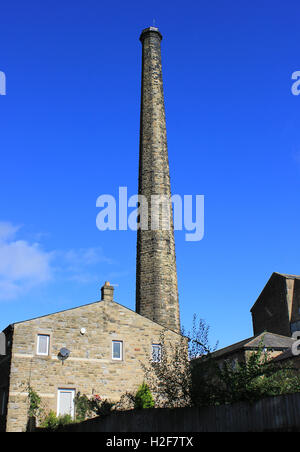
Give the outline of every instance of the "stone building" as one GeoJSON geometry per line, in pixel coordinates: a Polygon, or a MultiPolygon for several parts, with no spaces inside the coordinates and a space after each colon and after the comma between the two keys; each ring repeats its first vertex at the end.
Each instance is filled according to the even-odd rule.
{"type": "Polygon", "coordinates": [[[254,335],[260,334],[265,331],[285,336],[292,336],[293,332],[300,330],[300,276],[275,273],[273,273],[257,300],[251,309],[254,335]]]}
{"type": "Polygon", "coordinates": [[[299,367],[299,356],[294,356],[292,352],[292,347],[295,341],[292,336],[295,331],[300,331],[300,276],[283,274],[274,272],[251,309],[254,336],[224,348],[213,353],[212,355],[215,360],[220,363],[226,360],[230,362],[245,362],[250,353],[257,350],[261,344],[267,350],[270,357],[274,362],[279,363],[289,362],[292,366],[299,367]]]}
{"type": "Polygon", "coordinates": [[[237,362],[245,362],[250,354],[254,351],[258,350],[261,345],[265,348],[273,362],[280,364],[288,363],[291,367],[300,368],[300,362],[299,355],[294,355],[292,349],[297,338],[292,338],[293,333],[300,330],[300,276],[293,275],[281,274],[274,272],[251,309],[254,336],[224,348],[213,353],[212,356],[220,365],[225,360],[232,363],[237,362]]]}
{"type": "MultiPolygon", "coordinates": [[[[163,331],[167,343],[181,342],[175,249],[172,220],[168,231],[160,227],[155,230],[138,230],[137,255],[136,313],[113,301],[113,287],[106,283],[102,288],[101,301],[10,325],[3,332],[0,342],[0,425],[7,431],[25,431],[28,409],[28,384],[38,393],[48,410],[53,410],[58,414],[68,413],[74,416],[74,397],[77,391],[87,395],[98,394],[102,397],[117,401],[124,392],[136,390],[143,381],[142,363],[159,360],[162,353],[160,339],[163,331]]],[[[152,195],[163,195],[167,197],[167,204],[171,216],[172,211],[163,90],[160,46],[162,37],[157,28],[151,27],[143,30],[140,38],[143,50],[142,65],[141,121],[140,140],[139,193],[150,200],[152,195]]],[[[151,229],[150,213],[147,221],[151,229]]]]}
{"type": "Polygon", "coordinates": [[[10,325],[4,332],[6,337],[6,354],[0,358],[1,412],[3,416],[7,414],[6,430],[10,432],[15,431],[25,431],[27,422],[28,400],[28,384],[39,394],[47,411],[53,410],[56,414],[74,413],[74,396],[78,391],[89,396],[96,394],[117,402],[126,391],[134,391],[143,381],[144,375],[141,363],[148,364],[150,359],[159,360],[161,333],[165,332],[166,343],[180,341],[181,335],[162,326],[113,301],[113,288],[106,283],[102,291],[102,299],[97,302],[10,325]],[[59,352],[65,348],[69,350],[69,357],[63,361],[59,352]]]}
{"type": "Polygon", "coordinates": [[[278,357],[291,350],[294,340],[290,337],[283,336],[276,334],[265,332],[249,338],[248,338],[219,350],[212,353],[211,356],[220,366],[225,361],[233,364],[246,362],[252,353],[257,351],[263,346],[264,351],[268,353],[269,358],[273,360],[278,357]]]}

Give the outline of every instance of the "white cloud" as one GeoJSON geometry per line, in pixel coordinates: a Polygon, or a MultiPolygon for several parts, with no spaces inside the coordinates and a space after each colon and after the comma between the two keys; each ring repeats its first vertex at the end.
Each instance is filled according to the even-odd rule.
{"type": "Polygon", "coordinates": [[[8,239],[14,237],[20,226],[13,226],[11,223],[7,222],[0,222],[0,243],[7,240],[8,239]]]}
{"type": "Polygon", "coordinates": [[[99,269],[98,267],[100,263],[108,265],[115,263],[110,259],[105,257],[101,248],[85,248],[66,250],[56,250],[47,252],[36,242],[31,243],[27,240],[18,240],[16,236],[21,228],[20,226],[15,226],[8,222],[0,222],[0,300],[15,299],[36,286],[52,281],[58,280],[73,281],[80,284],[84,284],[98,281],[99,275],[99,269]]]}
{"type": "Polygon", "coordinates": [[[51,270],[50,266],[51,254],[44,251],[40,248],[39,244],[35,243],[31,244],[24,240],[15,240],[16,233],[20,228],[7,222],[0,222],[0,299],[10,299],[15,298],[25,291],[35,286],[50,280],[51,278],[51,270]]]}
{"type": "Polygon", "coordinates": [[[63,259],[68,263],[73,266],[86,266],[93,265],[100,262],[110,264],[114,262],[103,255],[102,249],[99,247],[97,248],[84,248],[76,250],[73,249],[62,253],[63,259]]]}
{"type": "Polygon", "coordinates": [[[66,279],[80,283],[85,283],[96,282],[99,277],[98,272],[99,268],[92,268],[97,264],[105,264],[110,265],[114,263],[112,259],[105,257],[101,248],[97,247],[95,248],[82,248],[77,250],[73,249],[65,251],[57,251],[54,253],[57,266],[56,267],[56,274],[66,279]]]}

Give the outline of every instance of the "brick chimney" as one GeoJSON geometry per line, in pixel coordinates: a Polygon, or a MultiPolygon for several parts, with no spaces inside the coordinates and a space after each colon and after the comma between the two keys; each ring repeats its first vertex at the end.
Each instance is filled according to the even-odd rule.
{"type": "Polygon", "coordinates": [[[114,290],[113,285],[112,287],[108,281],[106,281],[104,285],[101,289],[101,301],[113,301],[114,290]]]}
{"type": "Polygon", "coordinates": [[[138,229],[137,236],[136,306],[136,312],[172,330],[180,332],[180,323],[176,263],[173,220],[166,129],[161,57],[161,44],[162,36],[157,27],[150,27],[142,31],[140,38],[142,45],[142,76],[140,130],[139,170],[139,195],[144,195],[147,199],[148,205],[151,206],[151,195],[164,195],[169,202],[170,222],[171,227],[167,230],[160,229],[151,231],[151,208],[148,213],[148,230],[138,229]]]}

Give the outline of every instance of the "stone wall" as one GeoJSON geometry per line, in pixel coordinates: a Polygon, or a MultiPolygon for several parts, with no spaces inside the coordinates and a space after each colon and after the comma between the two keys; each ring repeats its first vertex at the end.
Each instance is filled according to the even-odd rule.
{"type": "Polygon", "coordinates": [[[140,38],[143,46],[142,63],[141,116],[140,131],[139,178],[139,195],[143,195],[147,201],[148,209],[146,220],[148,230],[138,229],[137,238],[137,265],[136,288],[136,311],[174,331],[180,332],[180,325],[178,295],[175,249],[169,168],[164,101],[161,56],[161,35],[157,28],[151,27],[143,31],[140,38]],[[152,210],[153,204],[150,199],[152,195],[164,196],[168,213],[170,228],[166,228],[167,222],[163,222],[163,208],[152,210]],[[161,221],[154,230],[152,222],[154,218],[161,221]]]}
{"type": "Polygon", "coordinates": [[[289,301],[287,296],[289,293],[285,277],[277,274],[273,274],[254,305],[251,310],[252,316],[254,335],[257,335],[265,331],[285,336],[291,336],[289,312],[289,301]]]}
{"type": "MultiPolygon", "coordinates": [[[[52,410],[57,411],[57,397],[59,388],[65,388],[73,389],[89,396],[96,394],[114,401],[118,401],[121,395],[128,391],[135,391],[143,381],[144,375],[141,364],[148,362],[151,357],[152,343],[159,343],[163,327],[112,301],[107,300],[39,318],[15,324],[10,375],[10,389],[8,407],[7,431],[24,431],[26,427],[28,406],[27,388],[28,384],[42,397],[42,405],[46,411],[52,410]],[[49,356],[40,356],[36,354],[38,333],[50,335],[50,345],[49,356]],[[112,340],[123,341],[123,360],[117,361],[112,359],[112,340]],[[58,353],[62,347],[67,347],[71,352],[70,356],[63,364],[58,358],[58,353]],[[81,334],[82,327],[86,329],[85,334],[81,334]]],[[[166,335],[167,341],[177,342],[181,339],[181,335],[167,330],[166,335]]]]}

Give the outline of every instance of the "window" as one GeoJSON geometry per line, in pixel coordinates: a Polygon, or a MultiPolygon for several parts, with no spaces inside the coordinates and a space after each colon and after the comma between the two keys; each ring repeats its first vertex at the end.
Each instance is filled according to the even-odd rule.
{"type": "Polygon", "coordinates": [[[121,341],[112,341],[112,359],[117,360],[122,360],[123,358],[123,342],[121,341]]]}
{"type": "Polygon", "coordinates": [[[58,389],[57,406],[57,414],[58,416],[69,415],[73,418],[74,418],[75,408],[75,393],[76,393],[75,389],[70,389],[66,388],[68,389],[58,389]]]}
{"type": "Polygon", "coordinates": [[[50,336],[48,335],[39,334],[37,338],[37,354],[39,355],[48,356],[49,354],[49,348],[50,336]]]}
{"type": "Polygon", "coordinates": [[[161,345],[159,344],[152,344],[152,362],[160,363],[161,361],[161,345]]]}

